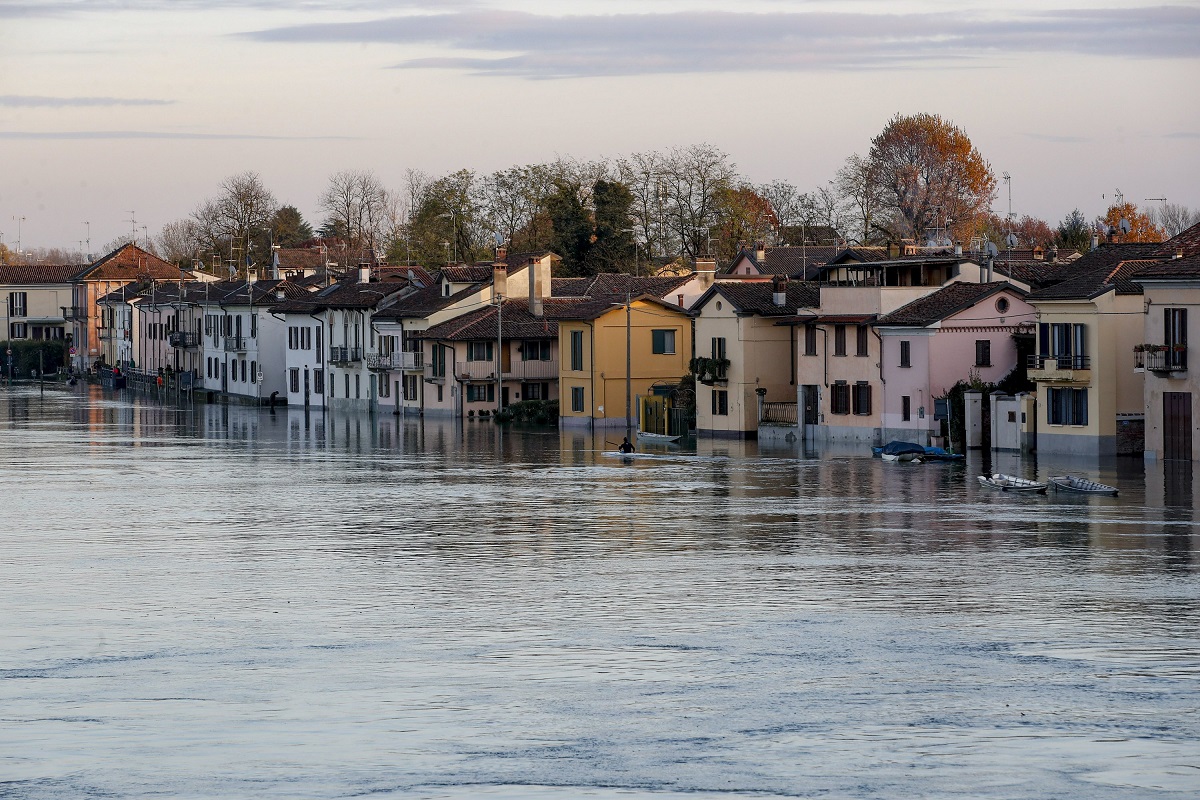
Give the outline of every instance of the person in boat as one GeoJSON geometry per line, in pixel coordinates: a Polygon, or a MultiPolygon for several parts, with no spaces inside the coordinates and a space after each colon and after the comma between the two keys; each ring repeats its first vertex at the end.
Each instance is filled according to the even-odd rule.
{"type": "Polygon", "coordinates": [[[623,454],[629,454],[634,452],[634,447],[627,437],[625,437],[619,446],[618,451],[623,454]]]}

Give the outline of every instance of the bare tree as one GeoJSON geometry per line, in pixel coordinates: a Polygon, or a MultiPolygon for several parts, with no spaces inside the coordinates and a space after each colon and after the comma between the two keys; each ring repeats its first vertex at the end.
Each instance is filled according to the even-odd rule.
{"type": "Polygon", "coordinates": [[[365,257],[365,251],[373,251],[382,233],[387,213],[387,191],[377,176],[369,171],[340,171],[331,176],[327,187],[318,200],[318,207],[327,214],[325,230],[345,240],[350,249],[358,252],[360,257],[365,257]]]}
{"type": "Polygon", "coordinates": [[[798,223],[800,219],[802,196],[797,187],[785,180],[775,180],[770,183],[757,187],[757,193],[769,203],[776,222],[774,232],[777,243],[782,235],[782,229],[798,223]]]}
{"type": "Polygon", "coordinates": [[[241,269],[241,261],[247,264],[262,262],[270,255],[264,251],[268,245],[270,222],[278,207],[275,197],[265,186],[256,172],[245,172],[226,179],[220,185],[222,192],[216,197],[206,201],[191,215],[196,227],[196,237],[206,250],[223,258],[228,253],[229,260],[234,267],[233,272],[241,269]]]}
{"type": "Polygon", "coordinates": [[[643,252],[650,258],[672,255],[679,250],[672,245],[671,229],[666,224],[667,186],[665,176],[666,158],[656,150],[643,153],[636,153],[616,161],[615,168],[618,178],[631,192],[633,201],[630,212],[637,239],[643,243],[643,252]]]}
{"type": "Polygon", "coordinates": [[[725,153],[710,145],[702,143],[672,150],[665,160],[663,173],[668,193],[667,208],[668,220],[681,246],[681,254],[693,259],[709,253],[711,230],[718,225],[721,196],[733,186],[737,171],[725,153]]]}
{"type": "Polygon", "coordinates": [[[877,232],[877,219],[884,205],[884,200],[875,164],[857,154],[852,154],[835,175],[834,186],[849,217],[854,220],[854,235],[860,243],[865,244],[871,241],[877,232]]]}
{"type": "Polygon", "coordinates": [[[190,266],[200,250],[197,238],[196,225],[194,220],[185,218],[166,223],[156,238],[156,246],[163,259],[181,266],[190,266]]]}
{"type": "Polygon", "coordinates": [[[1193,226],[1200,223],[1200,208],[1194,211],[1181,204],[1170,203],[1164,202],[1158,207],[1151,210],[1150,215],[1153,222],[1164,230],[1168,238],[1175,236],[1193,226]]]}

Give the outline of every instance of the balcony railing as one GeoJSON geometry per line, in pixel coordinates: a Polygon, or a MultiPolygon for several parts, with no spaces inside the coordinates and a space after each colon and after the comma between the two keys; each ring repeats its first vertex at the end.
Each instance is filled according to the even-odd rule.
{"type": "Polygon", "coordinates": [[[85,321],[88,317],[87,308],[78,306],[69,306],[65,307],[60,307],[64,321],[85,321]]]}
{"type": "Polygon", "coordinates": [[[330,352],[330,362],[338,364],[361,362],[363,358],[362,348],[358,347],[331,347],[330,352]]]}
{"type": "Polygon", "coordinates": [[[366,361],[368,369],[376,371],[420,371],[424,369],[424,360],[422,352],[394,352],[389,354],[378,354],[374,353],[366,355],[366,361]]]}
{"type": "Polygon", "coordinates": [[[245,337],[233,336],[228,336],[224,338],[224,344],[223,348],[225,352],[243,352],[247,350],[247,342],[245,337]]]}
{"type": "Polygon", "coordinates": [[[99,329],[99,338],[103,340],[131,340],[131,333],[130,329],[109,327],[99,329]]]}
{"type": "Polygon", "coordinates": [[[798,417],[798,404],[794,402],[763,402],[760,424],[764,425],[787,426],[796,426],[798,417]]]}
{"type": "Polygon", "coordinates": [[[433,384],[445,384],[446,377],[444,367],[439,375],[435,370],[434,364],[427,364],[424,369],[424,381],[433,384]]]}
{"type": "Polygon", "coordinates": [[[455,362],[455,376],[460,380],[478,381],[485,380],[496,380],[496,361],[479,361],[455,362]]]}
{"type": "Polygon", "coordinates": [[[1089,356],[1071,355],[1030,355],[1027,361],[1029,380],[1065,383],[1088,383],[1090,379],[1090,360],[1089,356]]]}
{"type": "Polygon", "coordinates": [[[176,331],[169,334],[168,339],[168,343],[175,348],[194,348],[199,346],[199,334],[194,331],[176,331]]]}
{"type": "Polygon", "coordinates": [[[555,360],[531,360],[525,361],[513,360],[503,373],[503,378],[511,380],[542,380],[557,379],[559,374],[559,362],[555,360]]]}
{"type": "Polygon", "coordinates": [[[1154,350],[1135,350],[1135,369],[1142,369],[1157,373],[1168,373],[1183,372],[1187,370],[1187,346],[1177,345],[1154,350]]]}

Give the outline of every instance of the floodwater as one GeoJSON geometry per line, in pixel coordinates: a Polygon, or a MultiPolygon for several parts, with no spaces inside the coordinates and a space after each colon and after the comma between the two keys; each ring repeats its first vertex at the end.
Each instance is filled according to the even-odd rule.
{"type": "Polygon", "coordinates": [[[1200,530],[1193,507],[1198,483],[1189,469],[1124,461],[1055,464],[1001,455],[995,464],[887,464],[854,451],[813,454],[712,440],[631,464],[604,457],[605,437],[554,431],[500,432],[495,426],[209,406],[182,409],[87,388],[73,393],[24,387],[0,393],[0,798],[643,798],[729,796],[843,798],[1178,798],[1200,796],[1200,530]],[[1122,497],[1013,497],[981,488],[973,477],[990,466],[1033,476],[1071,469],[1119,486],[1122,497]]]}

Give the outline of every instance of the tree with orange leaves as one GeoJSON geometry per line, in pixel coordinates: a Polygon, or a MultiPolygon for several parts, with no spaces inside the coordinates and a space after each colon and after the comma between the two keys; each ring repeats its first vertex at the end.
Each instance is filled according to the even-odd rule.
{"type": "Polygon", "coordinates": [[[1139,211],[1135,204],[1127,202],[1113,204],[1102,217],[1096,221],[1103,224],[1109,230],[1117,235],[1119,241],[1135,243],[1144,242],[1160,242],[1166,239],[1165,231],[1154,223],[1146,213],[1139,211]],[[1123,232],[1122,220],[1127,221],[1129,226],[1129,232],[1123,232]]]}
{"type": "Polygon", "coordinates": [[[990,166],[959,127],[935,114],[920,113],[910,116],[896,115],[872,141],[869,159],[882,195],[893,216],[888,230],[895,237],[928,238],[938,228],[949,228],[961,239],[962,233],[973,231],[979,217],[988,213],[996,188],[996,179],[990,166]]]}

